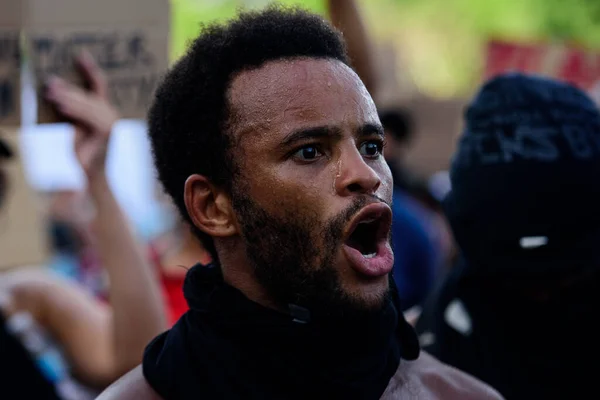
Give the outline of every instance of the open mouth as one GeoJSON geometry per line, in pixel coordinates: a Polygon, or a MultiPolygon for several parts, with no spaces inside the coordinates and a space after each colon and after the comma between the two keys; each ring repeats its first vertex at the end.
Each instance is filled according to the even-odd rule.
{"type": "Polygon", "coordinates": [[[377,235],[380,225],[380,220],[376,219],[370,219],[359,222],[345,244],[357,250],[366,258],[373,258],[377,253],[377,235]]]}
{"type": "Polygon", "coordinates": [[[355,217],[350,226],[345,243],[348,246],[358,251],[363,257],[368,259],[376,257],[382,243],[388,241],[391,224],[391,213],[388,206],[383,204],[379,205],[375,204],[367,207],[355,217]]]}

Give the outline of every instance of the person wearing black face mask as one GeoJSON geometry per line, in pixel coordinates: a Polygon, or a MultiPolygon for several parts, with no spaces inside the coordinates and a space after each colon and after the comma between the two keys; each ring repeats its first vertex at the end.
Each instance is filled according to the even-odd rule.
{"type": "Polygon", "coordinates": [[[484,85],[466,113],[466,127],[451,168],[452,189],[443,204],[461,252],[461,259],[425,306],[417,327],[423,347],[441,360],[466,371],[489,383],[510,399],[552,399],[583,398],[597,386],[592,374],[596,369],[587,366],[587,362],[600,356],[599,331],[596,319],[600,296],[600,215],[596,212],[600,199],[600,114],[595,104],[580,90],[566,83],[518,74],[508,74],[496,78],[484,85]]]}

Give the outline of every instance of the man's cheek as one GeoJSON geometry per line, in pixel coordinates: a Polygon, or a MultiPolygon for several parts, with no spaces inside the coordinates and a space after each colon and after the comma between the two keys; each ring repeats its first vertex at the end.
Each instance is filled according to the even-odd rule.
{"type": "Polygon", "coordinates": [[[279,169],[275,166],[270,166],[269,171],[265,171],[264,168],[255,168],[253,173],[245,178],[246,191],[242,193],[252,197],[255,202],[259,203],[273,215],[295,219],[304,219],[308,216],[317,221],[323,217],[322,212],[328,209],[326,205],[327,199],[332,197],[331,192],[323,189],[323,180],[320,176],[308,174],[303,170],[298,171],[298,165],[293,171],[286,167],[279,169]]]}
{"type": "Polygon", "coordinates": [[[384,170],[380,173],[380,177],[381,183],[378,195],[387,201],[391,201],[393,190],[393,179],[391,175],[391,172],[388,166],[386,165],[384,170]]]}
{"type": "Polygon", "coordinates": [[[299,190],[296,194],[292,194],[284,197],[282,202],[278,205],[278,209],[281,211],[285,210],[286,218],[292,221],[296,221],[303,224],[307,224],[319,226],[323,222],[327,220],[326,211],[334,209],[331,207],[327,207],[323,197],[312,195],[307,195],[306,190],[302,191],[299,190]]]}

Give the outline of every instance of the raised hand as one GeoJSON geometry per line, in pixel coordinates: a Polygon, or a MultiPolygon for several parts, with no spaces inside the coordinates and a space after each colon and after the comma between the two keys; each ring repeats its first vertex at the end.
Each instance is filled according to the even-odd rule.
{"type": "Polygon", "coordinates": [[[50,78],[47,85],[46,97],[55,107],[59,114],[74,124],[75,130],[75,151],[77,158],[89,181],[105,176],[105,167],[108,145],[112,128],[119,117],[117,112],[109,102],[107,92],[107,83],[104,75],[89,53],[83,53],[77,60],[77,64],[89,90],[82,89],[57,77],[50,78]]]}

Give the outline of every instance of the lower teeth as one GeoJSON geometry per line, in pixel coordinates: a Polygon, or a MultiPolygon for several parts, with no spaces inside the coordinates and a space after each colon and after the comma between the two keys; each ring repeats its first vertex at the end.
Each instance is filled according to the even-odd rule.
{"type": "Polygon", "coordinates": [[[369,254],[363,254],[363,257],[366,258],[371,258],[375,257],[377,253],[371,253],[369,254]]]}

